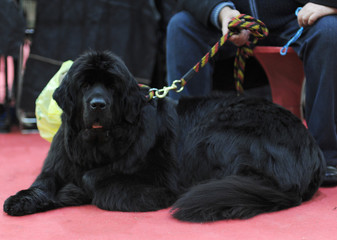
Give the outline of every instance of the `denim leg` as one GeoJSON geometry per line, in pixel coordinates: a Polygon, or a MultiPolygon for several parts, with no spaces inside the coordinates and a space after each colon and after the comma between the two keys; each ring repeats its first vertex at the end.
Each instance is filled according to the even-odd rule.
{"type": "MultiPolygon", "coordinates": [[[[178,13],[172,17],[167,28],[167,77],[168,85],[171,85],[173,81],[179,79],[193,67],[210,49],[221,37],[221,31],[214,28],[207,28],[199,22],[188,13],[183,11],[178,13]]],[[[213,67],[211,63],[208,63],[197,73],[190,79],[182,92],[178,93],[171,91],[169,96],[174,99],[178,99],[182,96],[200,96],[210,93],[212,86],[213,67]]],[[[221,49],[229,49],[228,57],[235,55],[235,48],[230,44],[225,44],[221,49]]],[[[220,54],[224,54],[223,50],[220,54]]]]}
{"type": "Polygon", "coordinates": [[[319,145],[323,152],[328,165],[337,166],[337,132],[336,128],[337,120],[337,36],[337,15],[330,15],[320,19],[312,26],[307,28],[299,41],[299,47],[295,47],[303,61],[306,78],[306,89],[305,116],[309,130],[319,145]]]}

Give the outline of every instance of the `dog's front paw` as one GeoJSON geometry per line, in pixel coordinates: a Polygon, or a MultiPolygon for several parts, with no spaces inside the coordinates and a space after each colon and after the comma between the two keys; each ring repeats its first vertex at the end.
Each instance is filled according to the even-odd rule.
{"type": "Polygon", "coordinates": [[[36,212],[35,202],[31,195],[30,190],[23,190],[17,193],[17,194],[10,197],[4,202],[3,210],[8,214],[14,216],[20,216],[33,213],[36,212]]]}
{"type": "Polygon", "coordinates": [[[47,201],[45,194],[43,194],[41,190],[33,189],[26,189],[28,190],[23,190],[17,193],[17,194],[10,197],[4,202],[3,211],[12,216],[21,216],[31,214],[42,211],[52,208],[51,206],[51,202],[47,201]]]}

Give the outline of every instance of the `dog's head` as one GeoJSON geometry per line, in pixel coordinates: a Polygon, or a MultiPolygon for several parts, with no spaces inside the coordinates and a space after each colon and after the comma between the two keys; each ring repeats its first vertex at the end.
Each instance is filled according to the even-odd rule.
{"type": "Polygon", "coordinates": [[[136,81],[120,58],[107,51],[100,52],[90,51],[81,56],[74,62],[58,88],[54,92],[53,97],[63,111],[62,122],[66,121],[72,126],[77,125],[78,130],[97,131],[102,131],[111,129],[114,125],[125,122],[132,123],[136,120],[146,99],[140,90],[136,81]]]}

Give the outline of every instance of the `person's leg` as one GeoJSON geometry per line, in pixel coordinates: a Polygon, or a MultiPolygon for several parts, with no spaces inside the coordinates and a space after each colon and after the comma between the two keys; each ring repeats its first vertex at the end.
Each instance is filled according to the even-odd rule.
{"type": "MultiPolygon", "coordinates": [[[[318,20],[313,26],[306,28],[303,35],[299,40],[299,46],[294,47],[303,61],[306,78],[306,90],[305,113],[305,118],[307,122],[309,130],[319,145],[323,152],[328,166],[337,166],[337,131],[336,127],[337,121],[337,58],[337,15],[326,16],[318,20]]],[[[332,177],[335,174],[334,178],[329,179],[337,183],[337,171],[326,178],[332,177]]]]}
{"type": "MultiPolygon", "coordinates": [[[[336,69],[337,65],[337,15],[332,15],[321,18],[312,26],[305,28],[301,37],[291,46],[297,53],[303,62],[306,79],[305,118],[307,122],[309,130],[322,150],[328,166],[326,175],[323,184],[328,185],[337,185],[337,126],[337,73],[336,69]]],[[[262,41],[261,44],[274,45],[283,46],[296,32],[299,28],[296,18],[278,32],[272,32],[266,41],[262,41]]]]}
{"type": "Polygon", "coordinates": [[[328,165],[337,165],[337,133],[336,129],[337,117],[337,73],[336,69],[337,63],[337,16],[332,15],[321,18],[313,26],[308,29],[303,37],[302,43],[300,49],[300,56],[303,60],[306,77],[306,91],[305,116],[310,131],[322,149],[326,158],[328,165]]]}
{"type": "MultiPolygon", "coordinates": [[[[182,11],[172,17],[167,28],[167,77],[168,85],[170,86],[174,80],[180,79],[186,73],[202,58],[221,37],[221,31],[214,28],[208,29],[187,12],[182,11]]],[[[177,93],[173,91],[170,92],[170,98],[178,99],[182,96],[200,96],[210,93],[212,86],[213,67],[211,63],[208,63],[197,73],[188,82],[183,92],[177,93]]],[[[230,44],[226,43],[222,48],[221,54],[224,54],[229,57],[235,55],[235,48],[230,44]]]]}

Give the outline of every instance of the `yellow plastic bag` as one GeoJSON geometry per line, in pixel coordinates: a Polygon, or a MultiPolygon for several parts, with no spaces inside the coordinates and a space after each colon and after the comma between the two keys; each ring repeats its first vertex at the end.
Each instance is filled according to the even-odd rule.
{"type": "Polygon", "coordinates": [[[64,62],[58,72],[56,73],[45,87],[36,100],[36,106],[35,111],[38,129],[41,137],[45,139],[50,142],[51,142],[54,136],[58,130],[61,124],[61,117],[62,111],[59,107],[56,102],[52,97],[55,90],[60,84],[63,78],[68,71],[74,61],[69,60],[69,61],[64,62]]]}

